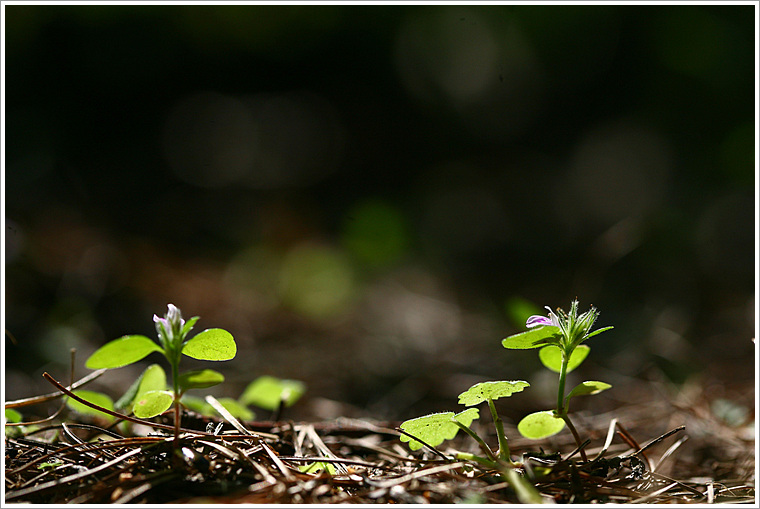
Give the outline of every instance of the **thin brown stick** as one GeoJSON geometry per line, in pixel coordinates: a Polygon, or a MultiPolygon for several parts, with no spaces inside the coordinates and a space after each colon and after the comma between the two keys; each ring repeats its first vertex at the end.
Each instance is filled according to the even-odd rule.
{"type": "MultiPolygon", "coordinates": [[[[172,431],[175,429],[174,426],[157,423],[119,413],[97,405],[82,398],[71,392],[45,371],[42,376],[52,384],[58,388],[62,393],[85,405],[115,417],[139,424],[172,431]]],[[[204,431],[180,428],[181,431],[188,433],[213,436],[213,433],[208,433],[204,431]]]]}
{"type": "MultiPolygon", "coordinates": [[[[63,396],[66,393],[61,391],[57,391],[49,394],[5,402],[4,406],[6,409],[32,405],[46,402],[63,396]]],[[[66,388],[69,390],[75,390],[91,382],[99,377],[108,370],[104,369],[101,369],[91,373],[68,387],[66,388]]]]}

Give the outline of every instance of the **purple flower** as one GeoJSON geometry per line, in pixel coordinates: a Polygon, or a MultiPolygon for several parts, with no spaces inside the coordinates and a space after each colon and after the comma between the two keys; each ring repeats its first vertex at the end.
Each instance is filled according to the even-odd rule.
{"type": "Polygon", "coordinates": [[[174,339],[180,337],[186,321],[182,318],[181,311],[177,307],[172,304],[168,304],[168,310],[164,318],[161,318],[156,315],[152,316],[156,325],[156,329],[162,344],[169,343],[173,343],[174,339]]]}
{"type": "Polygon", "coordinates": [[[550,312],[548,316],[537,315],[533,315],[528,318],[526,325],[529,328],[540,326],[552,326],[559,327],[559,321],[558,317],[554,314],[548,306],[544,307],[550,312]]]}

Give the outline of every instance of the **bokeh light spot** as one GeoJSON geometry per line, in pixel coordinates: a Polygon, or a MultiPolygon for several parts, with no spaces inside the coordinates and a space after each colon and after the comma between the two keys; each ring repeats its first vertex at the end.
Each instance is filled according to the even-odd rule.
{"type": "Polygon", "coordinates": [[[409,242],[407,225],[403,214],[395,207],[385,202],[377,200],[368,200],[358,204],[348,213],[343,232],[343,243],[352,254],[360,261],[371,267],[384,267],[392,264],[401,258],[405,252],[409,242]]]}
{"type": "Polygon", "coordinates": [[[314,244],[303,244],[296,247],[286,255],[281,269],[279,290],[283,303],[309,318],[318,320],[335,318],[349,309],[349,302],[354,292],[354,273],[345,254],[330,246],[314,244]]]}

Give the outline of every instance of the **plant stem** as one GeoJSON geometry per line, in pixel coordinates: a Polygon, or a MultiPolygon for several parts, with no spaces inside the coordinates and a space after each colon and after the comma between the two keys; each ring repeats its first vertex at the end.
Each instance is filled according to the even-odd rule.
{"type": "Polygon", "coordinates": [[[573,435],[573,436],[580,451],[582,459],[584,462],[588,461],[585,452],[582,447],[580,437],[568,416],[568,407],[566,403],[564,394],[567,372],[567,367],[569,362],[570,356],[572,352],[566,352],[563,348],[562,353],[562,363],[560,368],[557,407],[556,411],[557,415],[563,419],[573,435]]]}
{"type": "Polygon", "coordinates": [[[565,416],[567,412],[564,403],[564,395],[567,372],[567,368],[569,361],[570,354],[562,350],[562,363],[560,368],[558,390],[556,411],[558,415],[565,416]]]}
{"type": "Polygon", "coordinates": [[[497,412],[492,399],[488,398],[489,409],[490,409],[497,433],[499,448],[499,458],[509,463],[511,463],[510,453],[506,436],[504,432],[503,423],[497,412]]]}
{"type": "Polygon", "coordinates": [[[474,461],[483,466],[489,469],[495,469],[499,467],[497,463],[486,458],[469,453],[457,452],[454,457],[458,460],[474,461]]]}
{"type": "Polygon", "coordinates": [[[482,450],[486,453],[489,459],[495,461],[496,457],[486,443],[471,429],[467,426],[455,419],[452,421],[461,429],[477,442],[480,446],[482,450]]]}
{"type": "Polygon", "coordinates": [[[569,417],[565,413],[562,417],[568,427],[573,435],[580,452],[582,460],[587,463],[588,459],[583,448],[582,448],[580,436],[572,423],[569,417]]]}
{"type": "Polygon", "coordinates": [[[178,376],[178,359],[171,359],[174,405],[174,446],[176,449],[179,445],[180,421],[181,414],[180,409],[179,379],[178,376]]]}

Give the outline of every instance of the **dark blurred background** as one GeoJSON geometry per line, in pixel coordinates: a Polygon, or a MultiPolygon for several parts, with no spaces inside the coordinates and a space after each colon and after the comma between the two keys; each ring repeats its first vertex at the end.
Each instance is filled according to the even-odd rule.
{"type": "MultiPolygon", "coordinates": [[[[266,374],[305,381],[310,389],[291,415],[326,418],[344,414],[405,418],[456,407],[456,395],[478,380],[528,379],[534,386],[509,404],[551,406],[553,374],[543,374],[535,352],[504,351],[499,340],[524,329],[524,318],[546,306],[568,308],[573,297],[602,311],[597,325],[616,328],[591,340],[592,354],[577,375],[619,385],[642,379],[677,386],[689,380],[752,387],[755,361],[755,241],[754,6],[643,6],[23,6],[5,5],[6,106],[5,211],[5,356],[7,400],[51,391],[41,372],[68,381],[70,349],[77,348],[76,377],[85,376],[84,360],[101,344],[130,332],[154,336],[152,314],[164,315],[168,302],[201,319],[197,326],[230,329],[239,344],[238,358],[218,366],[228,381],[209,392],[236,397],[255,376],[266,374]]],[[[93,386],[118,398],[129,380],[157,356],[105,374],[93,386]]],[[[625,403],[625,389],[602,395],[608,402],[625,403]]]]}

